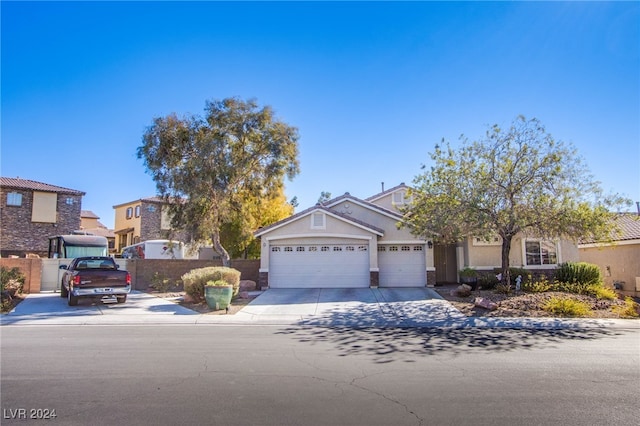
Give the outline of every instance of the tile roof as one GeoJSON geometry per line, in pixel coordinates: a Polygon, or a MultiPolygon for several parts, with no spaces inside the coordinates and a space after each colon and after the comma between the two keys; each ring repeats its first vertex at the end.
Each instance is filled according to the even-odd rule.
{"type": "Polygon", "coordinates": [[[99,219],[100,217],[98,216],[93,212],[89,210],[81,210],[81,217],[84,218],[99,219]]]}
{"type": "Polygon", "coordinates": [[[19,189],[37,191],[61,193],[84,196],[86,193],[82,191],[66,188],[35,181],[26,179],[14,178],[0,177],[0,187],[19,189]]]}
{"type": "MultiPolygon", "coordinates": [[[[613,237],[613,241],[624,241],[640,239],[640,215],[636,213],[619,213],[613,220],[618,227],[620,232],[613,237]]],[[[591,244],[597,242],[593,240],[584,240],[579,243],[582,244],[591,244]]]]}

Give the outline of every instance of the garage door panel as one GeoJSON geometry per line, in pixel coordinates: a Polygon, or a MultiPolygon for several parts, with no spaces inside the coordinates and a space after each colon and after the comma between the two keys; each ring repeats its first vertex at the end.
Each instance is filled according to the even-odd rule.
{"type": "Polygon", "coordinates": [[[369,287],[369,256],[366,246],[347,244],[327,244],[325,245],[299,246],[272,246],[270,255],[269,278],[269,286],[275,288],[346,288],[369,287]]]}
{"type": "Polygon", "coordinates": [[[379,245],[378,250],[379,278],[379,283],[380,287],[424,287],[426,283],[426,263],[423,245],[379,245]]]}

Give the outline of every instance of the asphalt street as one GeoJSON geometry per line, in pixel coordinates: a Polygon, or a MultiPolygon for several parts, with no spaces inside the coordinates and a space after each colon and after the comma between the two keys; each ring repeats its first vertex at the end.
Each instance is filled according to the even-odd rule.
{"type": "Polygon", "coordinates": [[[322,327],[290,325],[210,326],[168,324],[160,325],[8,325],[1,327],[1,384],[2,424],[129,425],[494,425],[534,424],[539,425],[636,425],[640,390],[640,334],[638,329],[586,328],[534,329],[484,328],[387,328],[322,327]]]}

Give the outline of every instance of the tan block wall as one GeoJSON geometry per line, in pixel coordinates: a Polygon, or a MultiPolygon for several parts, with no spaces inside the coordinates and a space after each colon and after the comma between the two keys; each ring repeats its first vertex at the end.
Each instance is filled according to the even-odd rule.
{"type": "Polygon", "coordinates": [[[0,265],[10,269],[17,266],[25,276],[25,281],[23,289],[23,293],[40,293],[40,288],[42,269],[42,264],[41,259],[33,258],[35,259],[27,258],[0,258],[0,265]]]}
{"type": "Polygon", "coordinates": [[[601,270],[606,286],[613,287],[613,282],[624,282],[624,287],[621,293],[627,296],[640,296],[640,289],[636,288],[636,277],[640,277],[640,244],[635,244],[631,245],[620,245],[604,247],[579,248],[579,261],[591,263],[598,265],[601,270]]]}

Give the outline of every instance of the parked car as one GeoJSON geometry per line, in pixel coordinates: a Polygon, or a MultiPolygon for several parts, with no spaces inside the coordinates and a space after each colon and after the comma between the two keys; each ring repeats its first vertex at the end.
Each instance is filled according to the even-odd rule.
{"type": "Polygon", "coordinates": [[[60,269],[64,269],[61,285],[60,297],[67,297],[69,307],[77,305],[79,298],[98,298],[104,301],[114,300],[118,303],[124,303],[131,290],[131,274],[126,271],[119,271],[119,267],[111,257],[99,256],[74,258],[69,265],[61,265],[60,269]]]}

